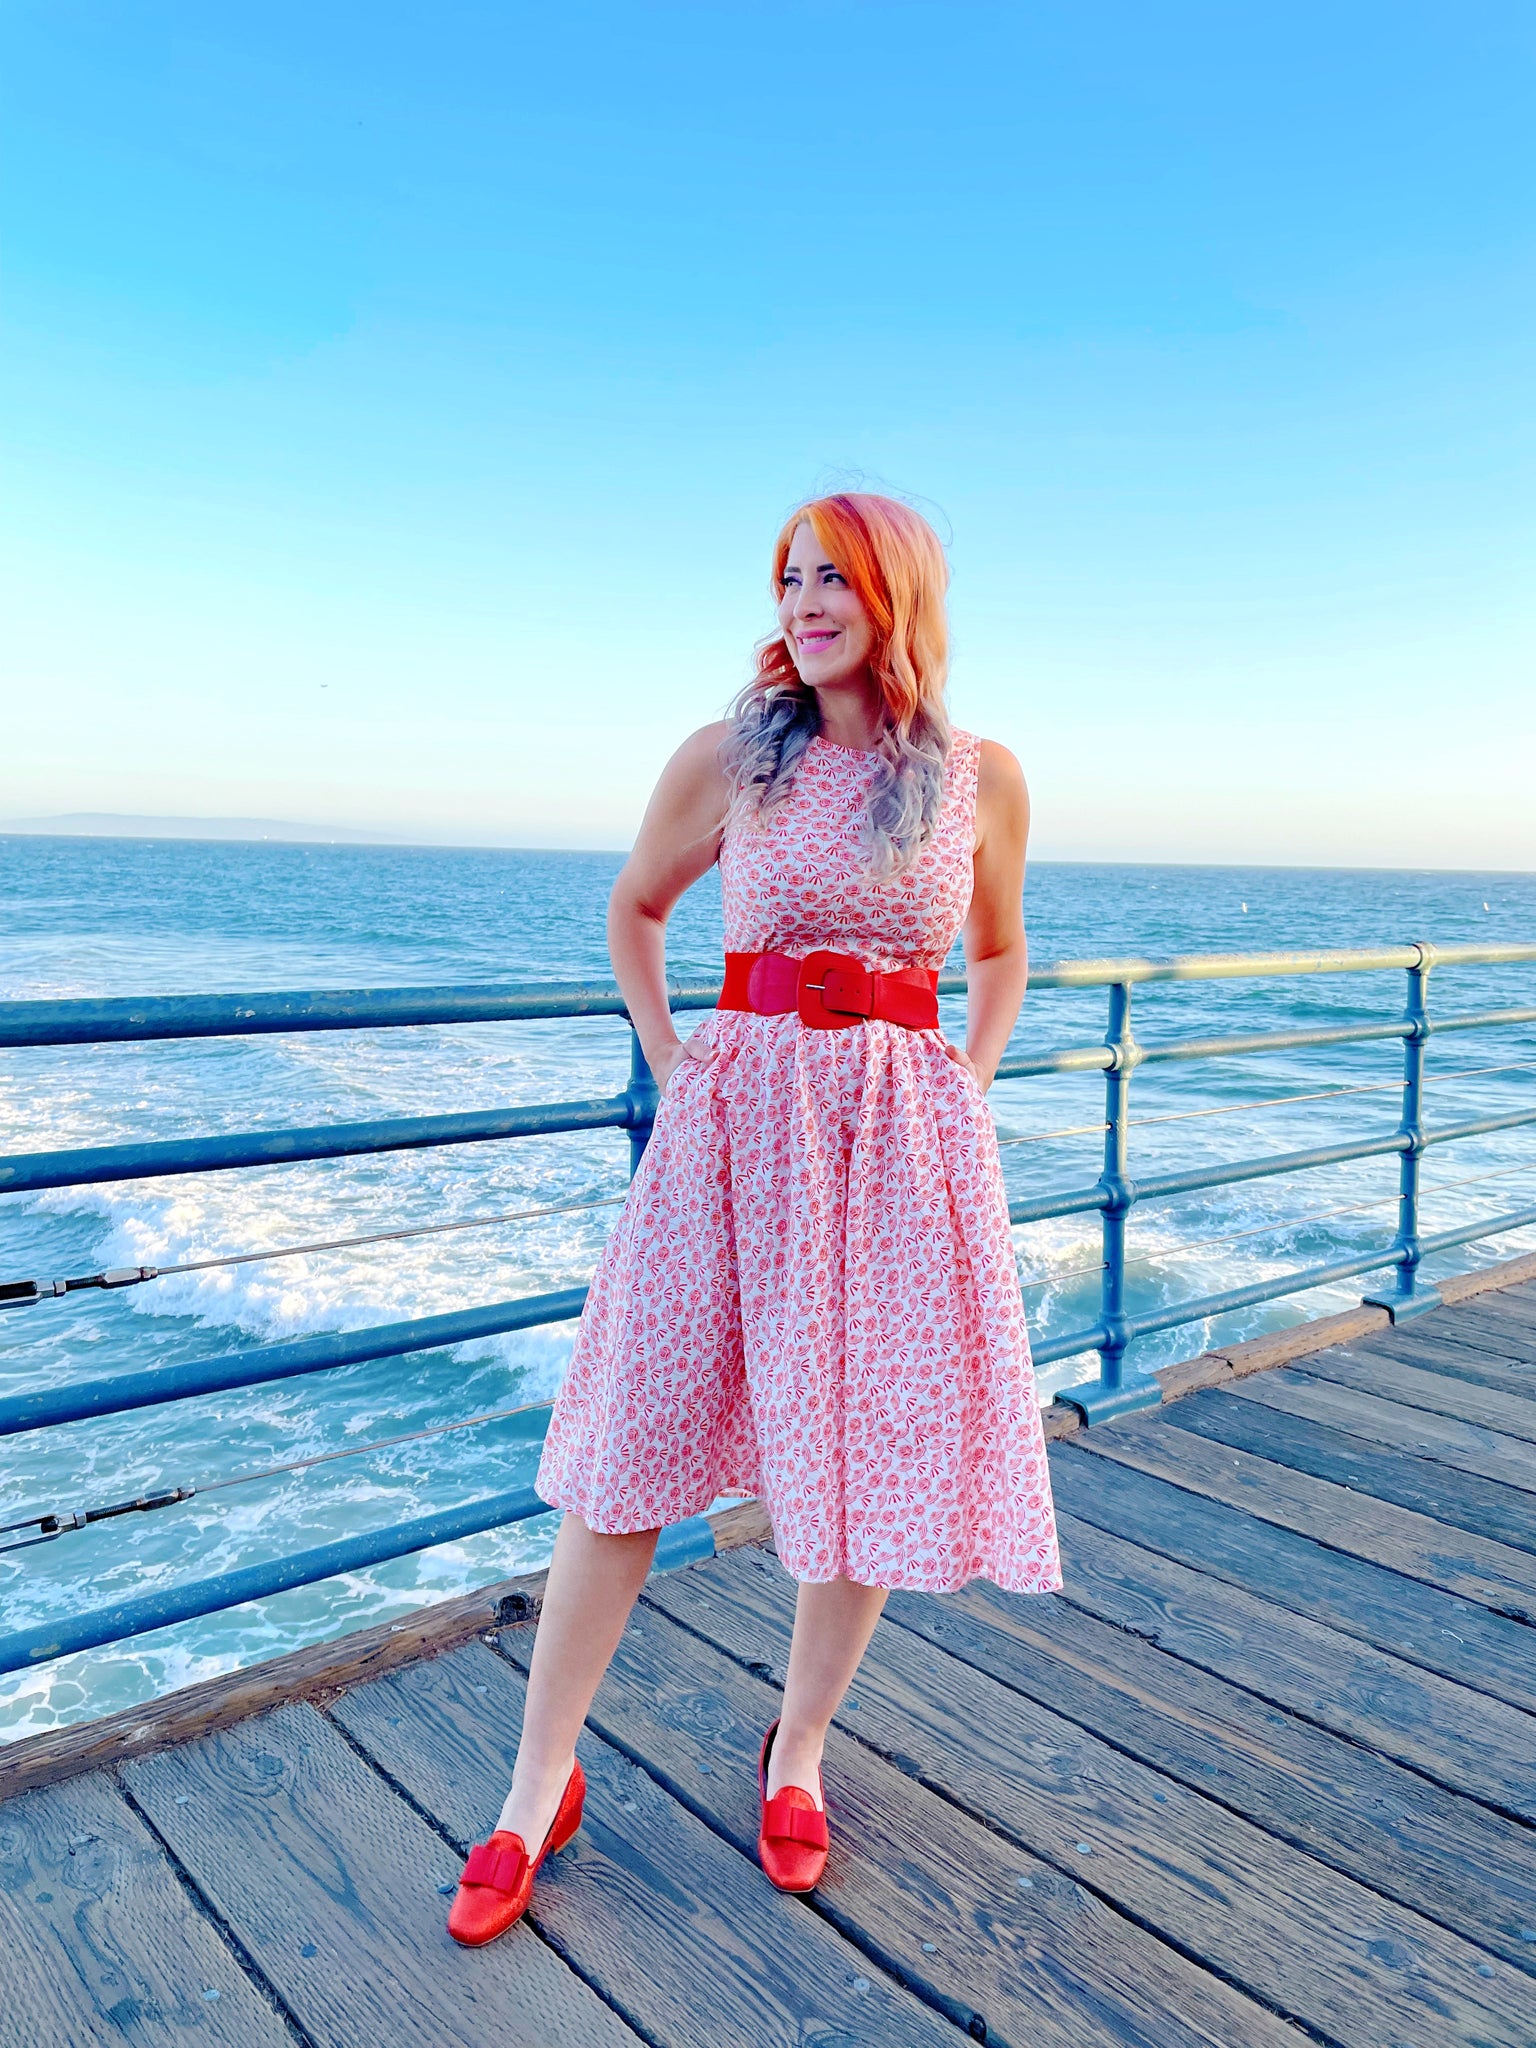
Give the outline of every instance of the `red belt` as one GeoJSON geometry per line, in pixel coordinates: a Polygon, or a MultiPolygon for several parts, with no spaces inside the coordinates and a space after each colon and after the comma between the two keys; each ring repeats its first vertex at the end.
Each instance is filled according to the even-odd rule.
{"type": "Polygon", "coordinates": [[[938,1028],[937,971],[914,966],[885,972],[868,969],[855,956],[820,950],[801,959],[773,952],[726,952],[724,985],[716,1007],[769,1015],[797,1012],[805,1026],[826,1029],[844,1028],[869,1019],[879,1019],[917,1030],[938,1028]]]}

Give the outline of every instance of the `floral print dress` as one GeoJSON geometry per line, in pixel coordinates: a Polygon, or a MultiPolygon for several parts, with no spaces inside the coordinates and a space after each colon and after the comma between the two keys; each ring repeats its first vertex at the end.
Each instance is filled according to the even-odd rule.
{"type": "MultiPolygon", "coordinates": [[[[980,1574],[1011,1590],[1043,1593],[1061,1585],[1046,1456],[994,1131],[980,1088],[944,1051],[941,1035],[875,1019],[832,1031],[804,1026],[798,1016],[714,1011],[699,1028],[716,1050],[711,1062],[682,1061],[663,1093],[651,1140],[595,1276],[548,1433],[537,1484],[542,1497],[605,1533],[641,1532],[700,1513],[725,1493],[762,1496],[782,1563],[797,1579],[947,1591],[980,1574]]],[[[720,854],[728,951],[851,952],[873,969],[943,965],[970,905],[980,741],[955,732],[935,835],[906,875],[881,883],[865,872],[858,842],[874,757],[815,736],[801,760],[790,796],[764,823],[728,826],[720,854]]]]}

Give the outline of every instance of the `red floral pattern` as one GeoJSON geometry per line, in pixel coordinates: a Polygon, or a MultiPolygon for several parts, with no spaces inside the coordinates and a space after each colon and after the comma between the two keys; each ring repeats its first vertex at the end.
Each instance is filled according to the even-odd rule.
{"type": "MultiPolygon", "coordinates": [[[[1044,1592],[1061,1584],[1045,1450],[992,1120],[976,1083],[944,1053],[942,1037],[875,1020],[840,1030],[806,1029],[796,1017],[715,1011],[700,1028],[716,1050],[712,1062],[682,1061],[664,1093],[648,1149],[597,1271],[542,1456],[539,1492],[604,1533],[638,1532],[698,1514],[723,1493],[761,1494],[784,1566],[798,1579],[948,1591],[981,1574],[1014,1591],[1044,1592]]],[[[979,741],[956,733],[937,832],[910,873],[883,884],[865,874],[857,838],[872,765],[868,755],[813,739],[788,799],[764,826],[730,828],[721,851],[727,948],[804,953],[825,946],[857,954],[868,966],[942,965],[970,904],[979,741]]]]}

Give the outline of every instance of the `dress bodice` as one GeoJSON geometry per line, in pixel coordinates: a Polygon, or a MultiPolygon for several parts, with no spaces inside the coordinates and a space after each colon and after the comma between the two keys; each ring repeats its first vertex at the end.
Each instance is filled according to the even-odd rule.
{"type": "Polygon", "coordinates": [[[801,758],[789,796],[760,824],[735,822],[727,827],[719,854],[727,951],[773,950],[799,956],[822,947],[851,952],[871,967],[942,966],[963,923],[972,894],[979,739],[955,730],[947,759],[944,798],[933,835],[911,869],[885,882],[870,876],[860,844],[860,828],[875,764],[873,754],[840,746],[816,734],[801,758]]]}

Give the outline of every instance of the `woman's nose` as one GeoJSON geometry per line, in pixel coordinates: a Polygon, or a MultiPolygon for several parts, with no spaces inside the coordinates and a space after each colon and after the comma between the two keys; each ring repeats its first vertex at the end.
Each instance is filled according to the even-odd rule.
{"type": "Polygon", "coordinates": [[[821,610],[818,590],[803,584],[797,587],[792,612],[796,618],[813,616],[821,610]]]}

